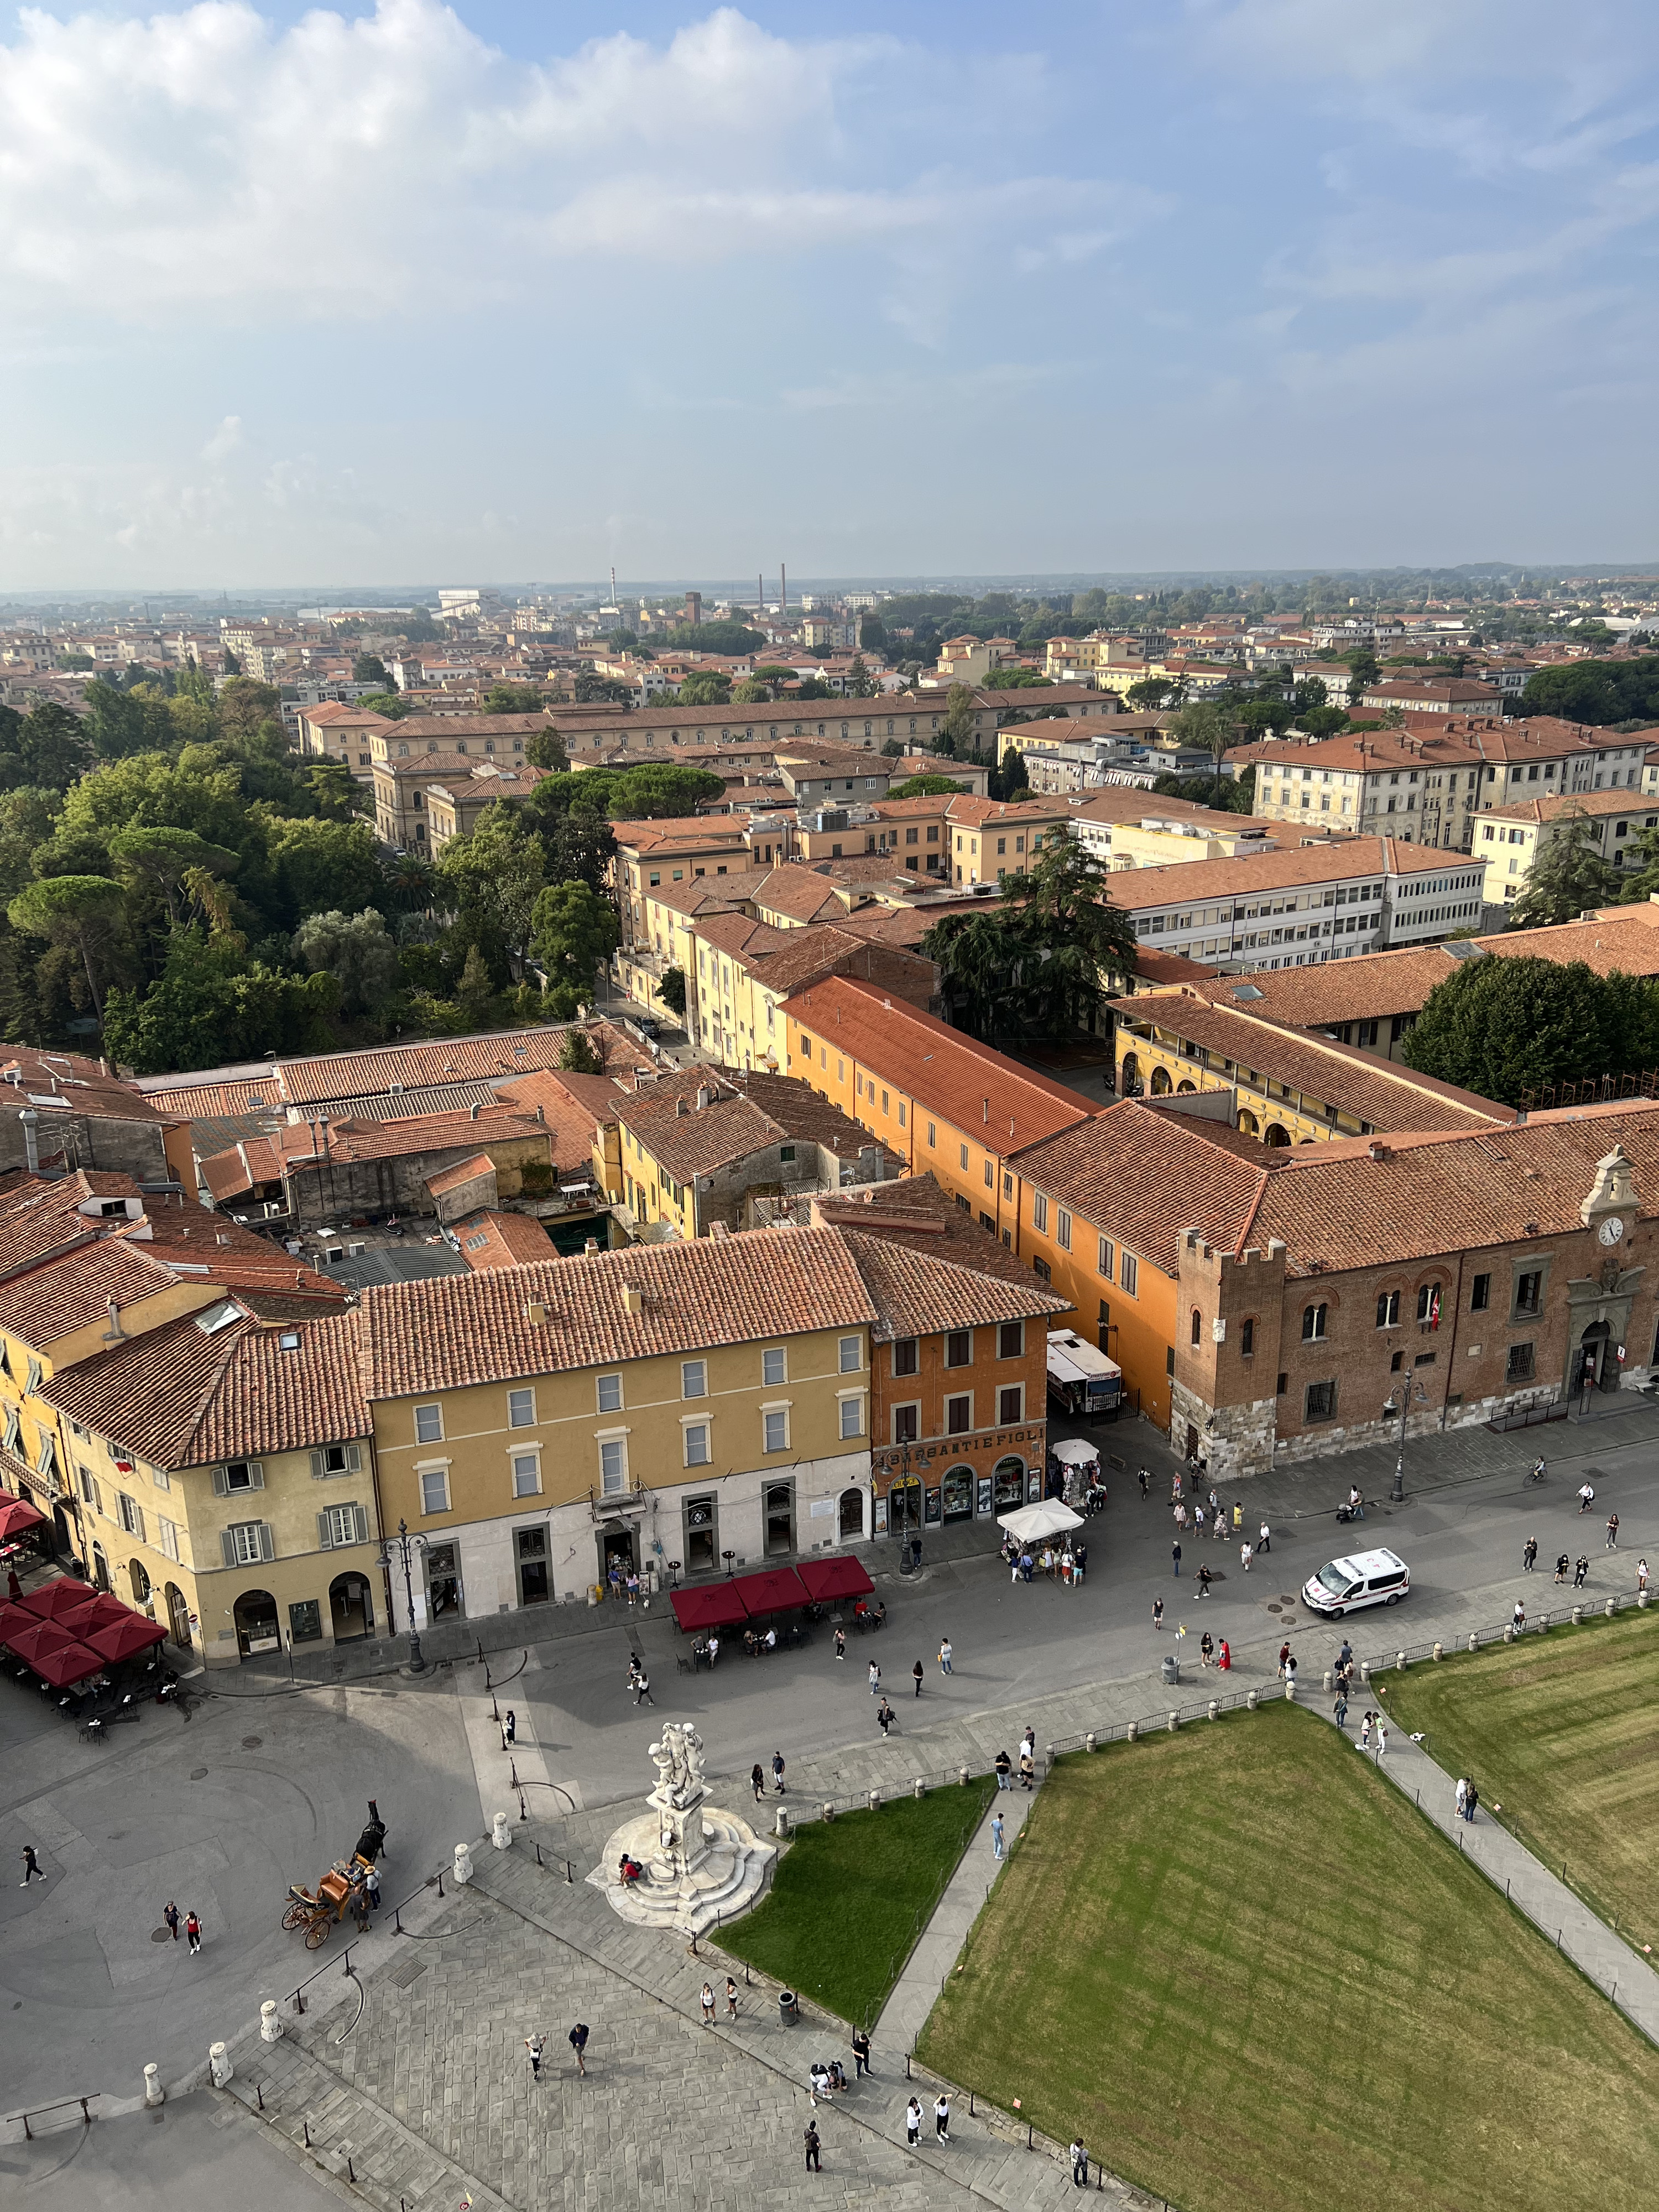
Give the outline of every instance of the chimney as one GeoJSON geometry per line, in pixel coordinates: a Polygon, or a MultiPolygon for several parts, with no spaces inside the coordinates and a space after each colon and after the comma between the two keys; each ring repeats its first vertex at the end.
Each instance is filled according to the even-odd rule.
{"type": "Polygon", "coordinates": [[[33,1108],[26,1108],[19,1114],[22,1127],[27,1166],[30,1173],[39,1173],[40,1160],[37,1134],[39,1118],[38,1113],[33,1108]]]}
{"type": "Polygon", "coordinates": [[[597,1239],[589,1237],[585,1242],[583,1249],[584,1255],[597,1254],[600,1248],[597,1239]]]}
{"type": "Polygon", "coordinates": [[[714,1093],[708,1086],[699,1087],[696,1095],[696,1108],[698,1111],[704,1110],[712,1103],[714,1093]]]}
{"type": "Polygon", "coordinates": [[[539,1327],[545,1324],[547,1318],[547,1308],[544,1302],[538,1300],[530,1300],[526,1303],[525,1312],[526,1321],[532,1327],[539,1327]]]}
{"type": "Polygon", "coordinates": [[[688,1110],[684,1097],[680,1097],[676,1098],[675,1109],[677,1116],[682,1117],[686,1115],[688,1110]]]}
{"type": "Polygon", "coordinates": [[[988,1097],[982,1098],[982,1121],[988,1124],[988,1107],[989,1103],[988,1097]]]}
{"type": "Polygon", "coordinates": [[[320,1139],[321,1155],[325,1158],[330,1157],[329,1137],[329,1116],[320,1115],[316,1125],[316,1131],[320,1139]]]}
{"type": "Polygon", "coordinates": [[[644,1297],[638,1286],[624,1283],[621,1287],[621,1303],[623,1310],[628,1314],[636,1316],[642,1315],[644,1309],[644,1297]]]}
{"type": "Polygon", "coordinates": [[[118,1301],[112,1294],[106,1298],[106,1308],[109,1324],[103,1340],[108,1342],[125,1340],[125,1334],[119,1322],[118,1301]]]}

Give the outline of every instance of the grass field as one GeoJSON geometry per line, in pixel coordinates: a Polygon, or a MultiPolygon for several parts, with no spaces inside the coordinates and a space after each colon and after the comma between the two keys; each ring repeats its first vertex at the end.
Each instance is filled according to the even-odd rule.
{"type": "Polygon", "coordinates": [[[753,1911],[717,1932],[719,1945],[854,2023],[872,2023],[994,1793],[994,1778],[987,1776],[964,1788],[947,1788],[799,1829],[778,1866],[771,1890],[753,1911]]]}
{"type": "Polygon", "coordinates": [[[1189,2212],[1556,2212],[1576,2203],[1617,2212],[1646,2201],[1659,2152],[1659,2055],[1325,1722],[1277,1702],[1261,1711],[1062,1762],[1045,1787],[919,2047],[923,2061],[1066,2142],[1076,2128],[1107,2166],[1189,2212]]]}
{"type": "Polygon", "coordinates": [[[1372,1685],[1406,1729],[1426,1732],[1430,1753],[1447,1771],[1474,1775],[1484,1802],[1558,1872],[1565,1864],[1570,1882],[1632,1942],[1659,1944],[1659,1614],[1632,1612],[1613,1621],[1591,1622],[1376,1680],[1372,1685]]]}

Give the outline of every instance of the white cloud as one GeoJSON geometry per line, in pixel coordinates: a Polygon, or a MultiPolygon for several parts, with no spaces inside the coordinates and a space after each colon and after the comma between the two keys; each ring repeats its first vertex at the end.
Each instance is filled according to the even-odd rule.
{"type": "Polygon", "coordinates": [[[202,0],[177,12],[123,20],[23,10],[15,40],[0,48],[0,271],[15,309],[52,310],[94,298],[101,313],[154,321],[183,302],[224,319],[382,315],[437,289],[447,301],[520,295],[532,268],[586,256],[673,262],[890,239],[964,222],[1052,225],[1047,198],[1093,202],[1066,217],[1076,234],[1111,229],[1122,216],[1097,188],[970,183],[953,175],[893,181],[891,152],[856,144],[857,92],[872,70],[890,79],[937,62],[887,39],[789,40],[723,7],[658,46],[619,32],[539,66],[504,57],[436,0],[380,0],[374,14],[352,19],[319,9],[281,29],[242,0],[202,0]]]}
{"type": "Polygon", "coordinates": [[[211,463],[222,463],[244,443],[241,417],[233,415],[225,416],[218,427],[201,448],[200,458],[211,463]]]}

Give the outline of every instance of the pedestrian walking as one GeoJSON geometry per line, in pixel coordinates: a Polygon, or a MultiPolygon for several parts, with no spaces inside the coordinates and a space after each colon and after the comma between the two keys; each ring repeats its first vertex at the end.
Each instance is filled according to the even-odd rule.
{"type": "Polygon", "coordinates": [[[1180,1541],[1176,1540],[1172,1546],[1172,1557],[1174,1575],[1177,1579],[1180,1574],[1182,1553],[1180,1541]]]}
{"type": "Polygon", "coordinates": [[[1524,1604],[1517,1599],[1513,1610],[1512,1620],[1512,1630],[1517,1636],[1524,1631],[1526,1618],[1524,1604]]]}
{"type": "Polygon", "coordinates": [[[1589,1554],[1582,1554],[1575,1565],[1573,1585],[1574,1589],[1583,1589],[1586,1585],[1590,1565],[1589,1554]]]}
{"type": "Polygon", "coordinates": [[[30,1880],[37,1876],[45,1881],[46,1877],[39,1864],[35,1849],[32,1844],[26,1844],[22,1849],[21,1856],[25,1869],[25,1875],[20,1887],[27,1887],[30,1880]]]}
{"type": "Polygon", "coordinates": [[[1558,1557],[1554,1578],[1555,1583],[1558,1586],[1565,1584],[1571,1564],[1568,1553],[1565,1552],[1558,1557]]]}
{"type": "Polygon", "coordinates": [[[770,1763],[775,1790],[777,1795],[781,1796],[785,1793],[785,1781],[786,1762],[781,1752],[775,1751],[770,1763]]]}
{"type": "Polygon", "coordinates": [[[1187,1509],[1184,1503],[1178,1502],[1174,1508],[1174,1518],[1178,1530],[1184,1531],[1188,1524],[1187,1509]]]}
{"type": "Polygon", "coordinates": [[[1210,1587],[1212,1577],[1207,1564],[1200,1564],[1197,1576],[1200,1589],[1200,1600],[1206,1599],[1210,1594],[1210,1587]]]}
{"type": "Polygon", "coordinates": [[[1466,1822],[1473,1824],[1479,1799],[1478,1789],[1472,1778],[1468,1784],[1465,1800],[1464,1816],[1466,1822]]]}
{"type": "Polygon", "coordinates": [[[1386,1753],[1388,1747],[1388,1735],[1385,1723],[1379,1714],[1376,1724],[1376,1755],[1379,1759],[1386,1753]]]}
{"type": "Polygon", "coordinates": [[[514,1710],[509,1708],[504,1716],[502,1725],[503,1747],[507,1749],[516,1743],[516,1715],[514,1710]]]}
{"type": "Polygon", "coordinates": [[[700,2000],[702,2022],[706,2028],[711,2028],[714,2026],[716,2001],[712,1985],[706,1980],[702,1989],[700,2000]]]}
{"type": "Polygon", "coordinates": [[[1232,1526],[1235,1534],[1242,1534],[1244,1523],[1243,1508],[1241,1502],[1236,1502],[1232,1510],[1232,1526]]]}
{"type": "Polygon", "coordinates": [[[1638,1594],[1646,1593],[1648,1587],[1649,1568],[1644,1557],[1638,1558],[1637,1570],[1638,1594]]]}
{"type": "Polygon", "coordinates": [[[763,1771],[759,1762],[756,1762],[751,1768],[751,1786],[755,1800],[757,1803],[763,1801],[765,1794],[765,1785],[763,1771]]]}
{"type": "Polygon", "coordinates": [[[919,2144],[922,2117],[921,2108],[917,2099],[914,2096],[908,2100],[905,2115],[908,2148],[917,2148],[919,2144]]]}
{"type": "Polygon", "coordinates": [[[1368,1710],[1362,1717],[1358,1744],[1363,1750],[1370,1750],[1374,1717],[1371,1711],[1368,1710]]]}
{"type": "Polygon", "coordinates": [[[1468,1778],[1459,1777],[1455,1786],[1455,1815],[1459,1818],[1464,1818],[1468,1787],[1468,1778]]]}
{"type": "Polygon", "coordinates": [[[1587,1481],[1580,1486],[1577,1494],[1579,1501],[1579,1510],[1581,1514],[1587,1513],[1595,1498],[1595,1492],[1592,1486],[1587,1481]]]}
{"type": "Polygon", "coordinates": [[[949,2142],[950,2110],[948,2094],[942,2090],[933,2107],[937,2140],[949,2142]]]}
{"type": "Polygon", "coordinates": [[[1023,1744],[1019,1759],[1019,1775],[1021,1786],[1029,1791],[1034,1789],[1034,1754],[1029,1744],[1023,1744]]]}
{"type": "Polygon", "coordinates": [[[1072,1578],[1073,1589],[1079,1587],[1083,1582],[1086,1568],[1087,1547],[1085,1544],[1079,1542],[1073,1547],[1073,1571],[1072,1578]]]}
{"type": "Polygon", "coordinates": [[[1201,1540],[1205,1533],[1206,1522],[1205,1508],[1200,1504],[1194,1504],[1193,1516],[1195,1534],[1201,1540]]]}
{"type": "Polygon", "coordinates": [[[1079,2137],[1074,2140],[1070,2147],[1073,2185],[1081,2187],[1087,2185],[1089,2157],[1086,2148],[1079,2137]]]}
{"type": "Polygon", "coordinates": [[[1297,1678],[1297,1662],[1293,1655],[1286,1658],[1284,1678],[1288,1689],[1294,1690],[1297,1678]]]}
{"type": "Polygon", "coordinates": [[[1178,1470],[1172,1475],[1172,1487],[1171,1498],[1172,1504],[1179,1502],[1182,1497],[1182,1475],[1178,1470]]]}
{"type": "Polygon", "coordinates": [[[1149,1493],[1149,1470],[1143,1467],[1139,1470],[1139,1484],[1143,1500],[1147,1499],[1149,1493]]]}
{"type": "Polygon", "coordinates": [[[1230,1671],[1231,1664],[1230,1644],[1224,1637],[1220,1643],[1218,1650],[1218,1671],[1230,1671]]]}
{"type": "Polygon", "coordinates": [[[919,1657],[915,1662],[912,1671],[915,1686],[915,1696],[919,1698],[921,1693],[925,1669],[919,1657]]]}
{"type": "Polygon", "coordinates": [[[1333,1717],[1340,1730],[1345,1731],[1348,1706],[1346,1690],[1339,1686],[1333,1708],[1333,1717]]]}
{"type": "Polygon", "coordinates": [[[805,2170],[821,2172],[820,2139],[815,2119],[810,2118],[805,2130],[805,2170]]]}
{"type": "Polygon", "coordinates": [[[578,2021],[569,2033],[568,2039],[575,2057],[579,2075],[585,2076],[585,2053],[590,2033],[587,2024],[578,2021]]]}
{"type": "Polygon", "coordinates": [[[1249,1571],[1253,1556],[1253,1548],[1248,1540],[1241,1542],[1240,1551],[1242,1569],[1246,1574],[1249,1571]]]}
{"type": "Polygon", "coordinates": [[[628,1669],[628,1685],[630,1690],[635,1689],[641,1665],[640,1656],[636,1653],[630,1653],[628,1669]]]}
{"type": "Polygon", "coordinates": [[[1523,1571],[1532,1571],[1534,1568],[1538,1549],[1536,1537],[1528,1539],[1523,1549],[1523,1571]]]}
{"type": "Polygon", "coordinates": [[[1256,1548],[1261,1554],[1267,1555],[1271,1552],[1271,1531],[1269,1523],[1264,1519],[1261,1523],[1259,1537],[1256,1548]]]}
{"type": "Polygon", "coordinates": [[[855,2027],[852,2033],[851,2045],[855,2062],[855,2080],[871,2072],[870,2061],[871,2041],[867,2033],[863,2027],[855,2027]]]}
{"type": "Polygon", "coordinates": [[[839,1626],[835,1629],[834,1638],[835,1656],[838,1661],[844,1661],[846,1655],[846,1639],[844,1628],[839,1626]]]}
{"type": "Polygon", "coordinates": [[[179,1937],[181,1917],[175,1902],[170,1900],[164,1910],[163,1919],[170,1932],[171,1938],[175,1943],[179,1937]]]}
{"type": "Polygon", "coordinates": [[[952,1645],[947,1635],[942,1639],[939,1649],[938,1662],[942,1674],[947,1675],[952,1673],[952,1645]]]}
{"type": "Polygon", "coordinates": [[[1620,1518],[1616,1511],[1609,1515],[1607,1525],[1607,1539],[1606,1548],[1613,1552],[1618,1548],[1618,1536],[1620,1523],[1620,1518]]]}
{"type": "Polygon", "coordinates": [[[1000,1862],[1005,1856],[1005,1832],[1003,1817],[1000,1812],[992,1816],[991,1832],[994,1860],[1000,1862]]]}
{"type": "Polygon", "coordinates": [[[641,1665],[635,1680],[635,1703],[636,1710],[641,1704],[652,1704],[654,1707],[654,1700],[651,1693],[648,1674],[641,1665]]]}
{"type": "Polygon", "coordinates": [[[192,1908],[187,1915],[185,1925],[189,1954],[193,1956],[198,1954],[201,1947],[202,1931],[200,1920],[192,1908]]]}
{"type": "Polygon", "coordinates": [[[878,1662],[872,1661],[868,1668],[868,1686],[871,1695],[878,1695],[880,1688],[880,1669],[878,1662]]]}
{"type": "Polygon", "coordinates": [[[887,1739],[896,1717],[889,1702],[884,1697],[878,1710],[878,1719],[884,1739],[887,1739]]]}
{"type": "Polygon", "coordinates": [[[1212,1662],[1214,1650],[1213,1640],[1207,1631],[1201,1635],[1200,1644],[1200,1662],[1201,1669],[1207,1668],[1212,1662]]]}
{"type": "Polygon", "coordinates": [[[728,1975],[726,1984],[726,1992],[728,2022],[735,2023],[738,2017],[738,1990],[734,1978],[728,1975]]]}
{"type": "Polygon", "coordinates": [[[525,2039],[526,2047],[529,2054],[532,2076],[532,2083],[539,2085],[545,2039],[538,2033],[525,2039]]]}
{"type": "Polygon", "coordinates": [[[1000,1750],[995,1759],[994,1766],[999,1790],[1009,1790],[1012,1786],[1010,1778],[1012,1768],[1012,1763],[1006,1750],[1000,1750]]]}
{"type": "Polygon", "coordinates": [[[1164,1613],[1164,1602],[1161,1597],[1156,1597],[1153,1603],[1152,1613],[1154,1629],[1161,1632],[1164,1613]]]}
{"type": "Polygon", "coordinates": [[[1278,1656],[1276,1671],[1281,1680],[1285,1674],[1286,1663],[1291,1655],[1290,1644],[1286,1641],[1282,1644],[1278,1656]]]}

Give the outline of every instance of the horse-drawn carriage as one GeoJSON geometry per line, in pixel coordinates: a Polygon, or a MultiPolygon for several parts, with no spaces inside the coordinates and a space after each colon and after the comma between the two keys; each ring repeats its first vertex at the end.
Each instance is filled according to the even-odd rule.
{"type": "Polygon", "coordinates": [[[369,1904],[369,1878],[384,1850],[386,1827],[377,1816],[365,1827],[351,1856],[336,1862],[322,1876],[313,1892],[301,1884],[290,1885],[281,1925],[289,1931],[304,1929],[306,1948],[320,1948],[328,1940],[332,1927],[343,1920],[349,1905],[355,1910],[360,1929],[366,1927],[369,1904]]]}

